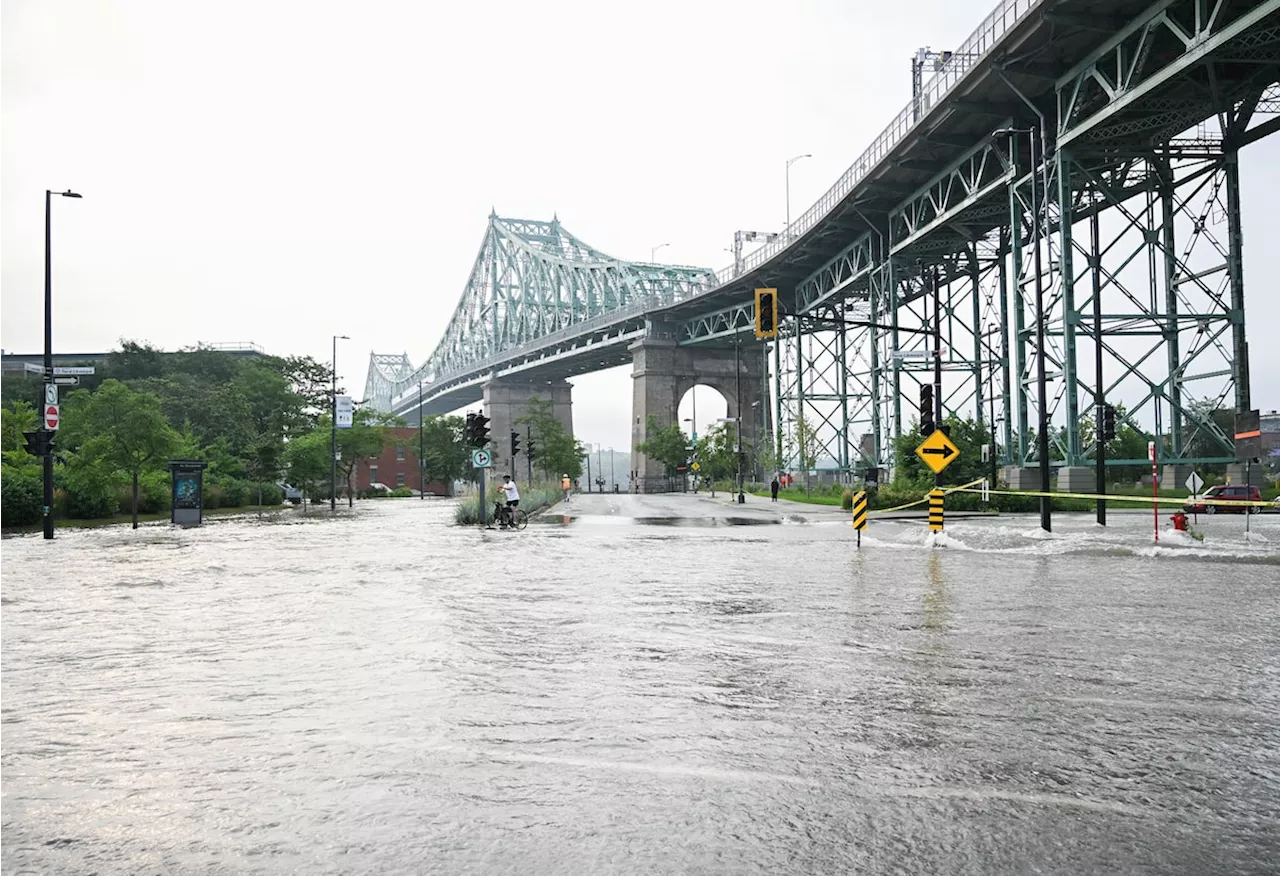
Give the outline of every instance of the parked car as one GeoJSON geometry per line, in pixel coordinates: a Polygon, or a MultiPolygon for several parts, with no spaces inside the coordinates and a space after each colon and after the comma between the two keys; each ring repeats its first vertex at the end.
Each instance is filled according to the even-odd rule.
{"type": "Polygon", "coordinates": [[[297,505],[301,503],[302,499],[302,492],[300,489],[282,482],[277,485],[282,489],[284,501],[297,505]]]}
{"type": "Polygon", "coordinates": [[[1220,485],[1211,487],[1195,501],[1188,499],[1184,505],[1184,511],[1210,514],[1219,513],[1256,513],[1261,510],[1261,506],[1235,505],[1228,504],[1224,505],[1212,504],[1210,500],[1221,500],[1235,502],[1251,501],[1261,502],[1261,494],[1258,487],[1241,485],[1220,485]]]}

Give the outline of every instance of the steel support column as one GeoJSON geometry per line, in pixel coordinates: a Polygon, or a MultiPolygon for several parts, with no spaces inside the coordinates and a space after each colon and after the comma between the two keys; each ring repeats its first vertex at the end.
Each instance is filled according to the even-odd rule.
{"type": "Polygon", "coordinates": [[[1230,300],[1230,317],[1232,336],[1232,375],[1234,382],[1235,409],[1238,413],[1251,410],[1249,362],[1245,326],[1242,243],[1242,226],[1240,204],[1240,189],[1238,152],[1233,149],[1225,154],[1225,178],[1228,232],[1228,255],[1227,266],[1230,300]]]}
{"type": "Polygon", "coordinates": [[[1070,154],[1065,150],[1056,152],[1060,243],[1059,256],[1060,262],[1058,274],[1062,285],[1063,376],[1065,383],[1066,410],[1065,427],[1066,442],[1065,453],[1067,466],[1079,465],[1082,457],[1079,436],[1079,421],[1080,417],[1078,393],[1079,380],[1076,353],[1076,327],[1079,319],[1075,299],[1075,273],[1073,269],[1074,248],[1072,239],[1073,215],[1073,192],[1070,154]]]}

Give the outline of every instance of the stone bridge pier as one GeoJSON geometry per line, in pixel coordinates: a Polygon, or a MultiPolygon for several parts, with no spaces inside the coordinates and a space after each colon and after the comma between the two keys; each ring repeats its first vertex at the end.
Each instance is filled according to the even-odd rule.
{"type": "Polygon", "coordinates": [[[551,402],[553,417],[562,424],[569,435],[573,435],[571,387],[567,380],[532,380],[509,377],[493,378],[483,386],[483,407],[486,414],[491,419],[490,428],[492,459],[491,479],[499,483],[503,474],[511,474],[518,484],[523,485],[528,479],[529,464],[526,455],[529,437],[529,425],[515,422],[529,411],[529,401],[535,397],[551,402]],[[520,433],[520,455],[513,460],[511,452],[511,431],[520,433]]]}
{"type": "Polygon", "coordinates": [[[757,345],[744,341],[739,352],[733,348],[681,347],[672,339],[651,337],[636,342],[630,348],[633,358],[633,385],[631,489],[638,492],[666,492],[671,487],[663,464],[634,449],[645,440],[648,416],[655,416],[657,426],[662,429],[678,420],[678,404],[686,392],[696,385],[706,385],[718,390],[727,403],[727,416],[732,419],[741,416],[744,477],[751,478],[759,475],[754,461],[761,433],[768,435],[769,426],[764,381],[764,360],[757,345]]]}

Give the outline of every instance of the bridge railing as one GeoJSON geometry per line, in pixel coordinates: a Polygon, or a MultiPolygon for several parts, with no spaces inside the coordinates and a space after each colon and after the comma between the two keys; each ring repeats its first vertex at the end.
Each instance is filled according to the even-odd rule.
{"type": "MultiPolygon", "coordinates": [[[[722,285],[768,261],[817,224],[852,192],[856,185],[900,143],[918,123],[917,104],[913,99],[828,191],[775,240],[745,257],[739,263],[716,271],[717,284],[722,285]]],[[[918,115],[921,119],[964,75],[976,61],[992,49],[1006,33],[1044,0],[1004,0],[954,52],[944,67],[922,87],[918,115]]]]}

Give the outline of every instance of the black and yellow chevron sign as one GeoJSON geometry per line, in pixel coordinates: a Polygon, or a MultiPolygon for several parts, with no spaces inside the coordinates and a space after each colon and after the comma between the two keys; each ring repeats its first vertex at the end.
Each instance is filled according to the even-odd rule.
{"type": "Polygon", "coordinates": [[[853,517],[853,527],[859,531],[865,530],[867,526],[868,500],[867,495],[865,491],[859,491],[853,497],[852,509],[853,517]]]}
{"type": "Polygon", "coordinates": [[[929,529],[932,531],[941,531],[944,527],[944,494],[943,490],[935,488],[929,492],[929,529]]]}

